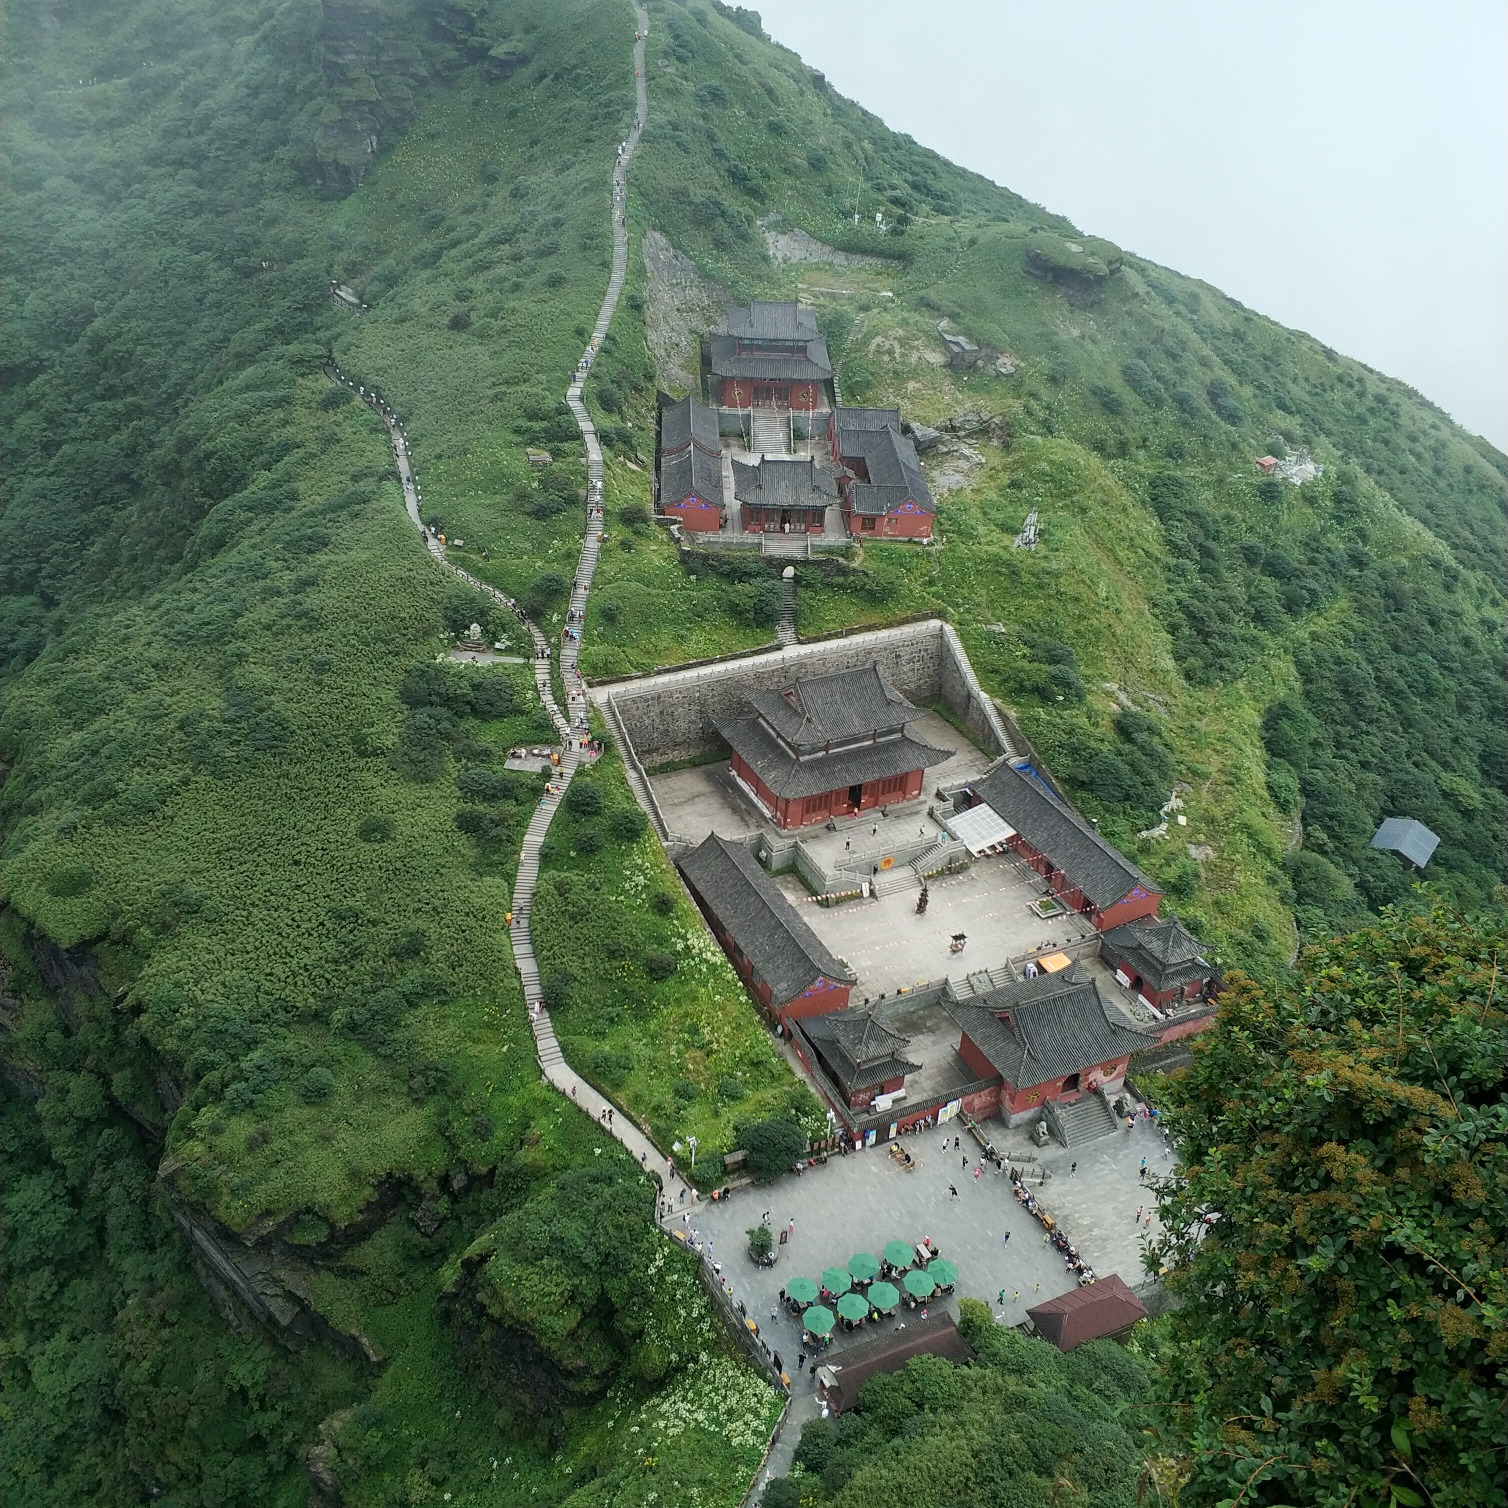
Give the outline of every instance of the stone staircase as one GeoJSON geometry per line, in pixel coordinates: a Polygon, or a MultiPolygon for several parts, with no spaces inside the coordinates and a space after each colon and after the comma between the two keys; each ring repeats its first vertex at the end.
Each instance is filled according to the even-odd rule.
{"type": "Polygon", "coordinates": [[[1070,1104],[1058,1103],[1055,1108],[1057,1121],[1066,1146],[1072,1148],[1098,1139],[1103,1136],[1115,1133],[1120,1127],[1101,1093],[1085,1094],[1078,1100],[1070,1104]]]}
{"type": "Polygon", "coordinates": [[[810,558],[810,536],[804,533],[783,534],[772,530],[761,535],[761,551],[765,556],[804,559],[810,558]]]}
{"type": "Polygon", "coordinates": [[[751,448],[755,454],[781,456],[790,452],[789,434],[789,420],[786,412],[772,408],[756,406],[751,409],[751,448]]]}
{"type": "Polygon", "coordinates": [[[782,599],[777,621],[777,638],[779,643],[786,646],[794,645],[797,641],[796,622],[796,597],[797,585],[793,571],[782,579],[782,599]]]}
{"type": "Polygon", "coordinates": [[[994,969],[972,971],[962,981],[953,981],[952,986],[955,996],[961,1001],[982,996],[1017,981],[1020,977],[1008,960],[1004,965],[994,969]]]}

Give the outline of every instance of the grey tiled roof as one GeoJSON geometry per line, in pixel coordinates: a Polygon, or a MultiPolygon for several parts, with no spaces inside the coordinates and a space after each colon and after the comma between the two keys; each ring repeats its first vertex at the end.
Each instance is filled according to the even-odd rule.
{"type": "Polygon", "coordinates": [[[1044,975],[987,993],[979,1002],[948,1002],[945,1008],[1010,1086],[1023,1088],[1064,1077],[1148,1046],[1157,1040],[1155,1035],[1132,1029],[1113,1017],[1094,980],[1086,978],[1075,967],[1058,974],[1044,975]]]}
{"type": "Polygon", "coordinates": [[[1161,890],[1136,865],[1094,832],[1072,809],[1050,797],[1044,788],[1009,764],[1003,764],[973,787],[976,794],[996,811],[1023,839],[1064,873],[1069,883],[1083,893],[1096,908],[1105,908],[1127,897],[1138,885],[1153,895],[1161,890]]]}
{"type": "Polygon", "coordinates": [[[917,715],[917,709],[891,686],[875,662],[851,669],[800,679],[787,688],[764,690],[748,688],[748,700],[779,734],[792,743],[810,747],[902,726],[917,715]]]}
{"type": "Polygon", "coordinates": [[[770,987],[773,1001],[782,1006],[821,979],[851,984],[857,976],[835,958],[745,848],[713,834],[677,862],[689,885],[754,967],[756,974],[770,987]]]}
{"type": "Polygon", "coordinates": [[[799,760],[792,757],[757,717],[720,720],[717,731],[757,773],[774,796],[800,798],[923,769],[948,760],[949,753],[905,734],[858,745],[829,755],[813,755],[799,760]]]}
{"type": "Polygon", "coordinates": [[[820,337],[807,341],[803,353],[757,352],[738,352],[735,337],[715,333],[709,340],[711,370],[714,376],[757,379],[830,380],[832,376],[831,363],[825,343],[820,337]]]}
{"type": "Polygon", "coordinates": [[[689,395],[679,400],[662,402],[660,410],[660,445],[662,454],[668,455],[694,442],[713,455],[721,454],[717,418],[715,412],[689,395]]]}
{"type": "Polygon", "coordinates": [[[722,457],[709,456],[698,445],[687,445],[675,453],[661,458],[660,508],[683,501],[694,494],[707,503],[720,507],[724,502],[722,457]]]}
{"type": "Polygon", "coordinates": [[[871,1009],[859,1008],[804,1018],[802,1029],[834,1071],[847,1091],[865,1089],[920,1070],[921,1065],[904,1057],[910,1040],[876,1020],[871,1009]]]}
{"type": "Polygon", "coordinates": [[[840,406],[835,411],[834,424],[840,435],[847,430],[871,430],[890,428],[899,433],[901,420],[899,408],[858,407],[840,406]]]}
{"type": "Polygon", "coordinates": [[[837,500],[837,488],[831,472],[819,466],[811,458],[766,458],[752,464],[733,459],[734,495],[738,501],[761,507],[824,509],[837,500]]]}
{"type": "Polygon", "coordinates": [[[1193,980],[1210,978],[1214,971],[1200,954],[1200,943],[1183,925],[1175,914],[1162,918],[1139,919],[1105,933],[1101,941],[1101,955],[1113,964],[1124,958],[1132,964],[1138,976],[1156,991],[1179,987],[1193,980]]]}
{"type": "MultiPolygon", "coordinates": [[[[910,499],[926,512],[935,512],[935,504],[911,440],[888,426],[839,429],[838,446],[840,457],[864,462],[868,482],[857,482],[853,490],[855,511],[863,513],[884,513],[910,499]]],[[[864,413],[894,412],[868,410],[864,413]]]]}
{"type": "Polygon", "coordinates": [[[724,332],[741,338],[791,341],[816,339],[818,332],[815,314],[811,309],[802,309],[797,301],[773,301],[753,300],[749,306],[725,305],[724,332]]]}

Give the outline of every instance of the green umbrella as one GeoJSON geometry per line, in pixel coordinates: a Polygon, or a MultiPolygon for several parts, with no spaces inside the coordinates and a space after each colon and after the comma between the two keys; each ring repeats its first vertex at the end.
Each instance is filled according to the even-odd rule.
{"type": "Polygon", "coordinates": [[[877,1276],[879,1271],[879,1262],[872,1254],[865,1252],[856,1254],[850,1259],[847,1265],[849,1271],[855,1281],[861,1283],[869,1282],[877,1276]]]}
{"type": "Polygon", "coordinates": [[[915,1260],[915,1253],[907,1243],[897,1240],[886,1243],[883,1249],[883,1257],[885,1262],[896,1268],[906,1268],[915,1260]]]}
{"type": "Polygon", "coordinates": [[[829,1334],[833,1329],[835,1318],[832,1311],[821,1305],[813,1304],[805,1313],[802,1321],[804,1329],[811,1334],[821,1336],[829,1334]]]}
{"type": "Polygon", "coordinates": [[[821,1285],[834,1295],[846,1293],[852,1287],[852,1278],[846,1269],[838,1267],[831,1267],[821,1272],[821,1285]]]}
{"type": "Polygon", "coordinates": [[[869,1311],[869,1304],[862,1295],[851,1292],[841,1296],[837,1302],[837,1313],[846,1320],[857,1322],[866,1318],[869,1311]]]}
{"type": "Polygon", "coordinates": [[[926,1272],[919,1269],[912,1269],[905,1274],[903,1284],[907,1292],[917,1298],[925,1298],[932,1294],[936,1286],[932,1277],[926,1272]]]}
{"type": "Polygon", "coordinates": [[[953,1286],[957,1279],[957,1270],[955,1265],[946,1259],[938,1258],[932,1261],[926,1269],[927,1275],[931,1277],[939,1288],[945,1288],[953,1286]]]}
{"type": "Polygon", "coordinates": [[[900,1303],[900,1295],[896,1287],[886,1282],[876,1282],[869,1288],[868,1297],[870,1304],[877,1310],[884,1312],[894,1308],[900,1303]]]}
{"type": "Polygon", "coordinates": [[[806,1277],[796,1277],[790,1281],[786,1288],[787,1296],[798,1304],[813,1304],[819,1296],[819,1285],[813,1280],[806,1277]]]}

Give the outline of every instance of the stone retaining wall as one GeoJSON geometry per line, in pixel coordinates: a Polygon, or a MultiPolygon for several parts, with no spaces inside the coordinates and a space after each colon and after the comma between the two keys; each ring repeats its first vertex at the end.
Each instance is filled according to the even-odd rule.
{"type": "Polygon", "coordinates": [[[713,719],[737,713],[744,705],[744,685],[775,689],[796,679],[847,670],[875,661],[896,689],[917,705],[942,704],[990,754],[1002,755],[1016,752],[993,702],[983,693],[956,632],[941,620],[933,619],[900,627],[864,632],[624,681],[591,692],[599,706],[610,701],[619,722],[644,766],[697,759],[722,747],[713,719]]]}

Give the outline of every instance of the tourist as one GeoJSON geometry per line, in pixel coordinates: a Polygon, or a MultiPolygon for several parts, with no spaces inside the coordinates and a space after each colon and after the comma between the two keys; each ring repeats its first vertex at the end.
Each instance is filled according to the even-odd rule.
{"type": "Polygon", "coordinates": [[[1139,1224],[1142,1218],[1144,1211],[1144,1206],[1139,1205],[1133,1220],[1133,1225],[1139,1224]]]}
{"type": "Polygon", "coordinates": [[[1002,1244],[1008,1246],[1012,1233],[1009,1231],[1005,1231],[1002,1244]]]}
{"type": "Polygon", "coordinates": [[[1076,1177],[1077,1166],[1077,1162],[1075,1161],[1071,1163],[1070,1173],[1070,1177],[1076,1177]]]}
{"type": "Polygon", "coordinates": [[[951,1197],[955,1198],[959,1197],[959,1192],[956,1187],[956,1186],[950,1183],[949,1188],[951,1197]]]}

